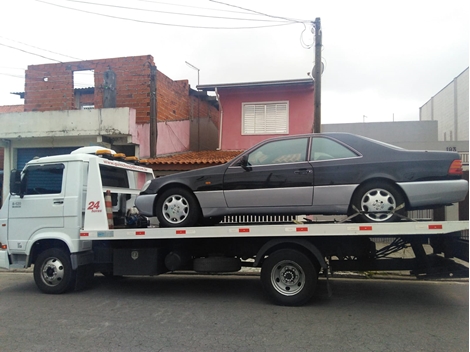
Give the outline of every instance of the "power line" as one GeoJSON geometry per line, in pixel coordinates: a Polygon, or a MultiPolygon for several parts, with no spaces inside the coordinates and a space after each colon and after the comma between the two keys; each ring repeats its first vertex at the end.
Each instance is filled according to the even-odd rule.
{"type": "Polygon", "coordinates": [[[221,12],[234,13],[243,14],[247,14],[246,11],[240,11],[226,10],[213,8],[205,7],[194,6],[179,4],[158,1],[148,0],[135,0],[138,1],[147,3],[160,4],[179,7],[192,8],[196,9],[214,11],[221,12]]]}
{"type": "Polygon", "coordinates": [[[219,1],[213,0],[208,0],[215,3],[217,3],[228,6],[237,8],[254,13],[260,15],[273,18],[281,19],[287,21],[298,23],[310,22],[312,21],[306,20],[297,20],[279,16],[271,15],[261,12],[249,9],[235,5],[230,4],[219,1]]]}
{"type": "Polygon", "coordinates": [[[26,77],[22,76],[9,74],[0,72],[0,75],[7,76],[11,77],[24,79],[26,77]]]}
{"type": "Polygon", "coordinates": [[[276,21],[261,19],[251,19],[241,18],[227,17],[207,15],[193,14],[176,12],[159,10],[146,9],[131,7],[122,6],[118,5],[104,4],[86,1],[80,0],[62,0],[64,1],[84,4],[96,6],[109,7],[122,9],[139,11],[160,13],[167,14],[185,16],[197,17],[219,19],[245,21],[269,22],[280,22],[276,21]]]}
{"type": "Polygon", "coordinates": [[[8,47],[9,48],[20,51],[33,55],[38,56],[44,58],[48,60],[54,61],[60,63],[62,63],[63,62],[55,59],[54,59],[41,55],[34,53],[18,48],[1,43],[0,42],[0,46],[8,47]]]}
{"type": "Polygon", "coordinates": [[[204,26],[186,25],[167,23],[140,20],[116,16],[109,15],[100,13],[73,8],[66,6],[56,4],[41,0],[34,0],[34,1],[58,7],[76,11],[110,18],[123,20],[141,23],[159,25],[175,27],[189,28],[200,29],[217,29],[221,30],[245,29],[254,29],[274,27],[284,26],[292,24],[296,22],[289,22],[278,24],[260,26],[232,27],[210,27],[204,26]]]}
{"type": "Polygon", "coordinates": [[[62,56],[78,60],[82,61],[82,59],[74,57],[59,53],[55,52],[45,49],[30,45],[23,42],[18,41],[4,37],[5,36],[0,36],[0,38],[1,38],[17,43],[33,48],[41,50],[47,52],[62,56]]]}

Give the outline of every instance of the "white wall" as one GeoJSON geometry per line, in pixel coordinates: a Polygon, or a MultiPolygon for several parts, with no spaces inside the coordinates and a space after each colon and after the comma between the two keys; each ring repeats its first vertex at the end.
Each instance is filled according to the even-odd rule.
{"type": "Polygon", "coordinates": [[[468,68],[464,71],[420,108],[420,120],[423,121],[431,120],[438,121],[438,141],[469,141],[469,70],[468,68]]]}

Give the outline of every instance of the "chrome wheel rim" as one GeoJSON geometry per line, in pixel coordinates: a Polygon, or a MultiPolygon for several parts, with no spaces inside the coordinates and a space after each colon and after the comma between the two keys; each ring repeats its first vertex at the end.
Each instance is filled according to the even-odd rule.
{"type": "Polygon", "coordinates": [[[44,283],[49,286],[56,286],[60,284],[63,280],[65,275],[65,269],[63,263],[59,259],[55,258],[48,258],[44,263],[41,269],[41,278],[44,283]]]}
{"type": "Polygon", "coordinates": [[[389,220],[393,215],[393,211],[396,207],[396,201],[393,195],[388,191],[384,189],[380,188],[376,188],[370,190],[364,194],[361,200],[361,210],[365,212],[365,216],[372,221],[381,222],[389,220]]]}
{"type": "Polygon", "coordinates": [[[281,294],[285,296],[292,296],[298,294],[303,288],[305,284],[305,275],[301,267],[297,263],[290,261],[285,260],[280,262],[272,269],[271,274],[271,282],[276,291],[281,294]]]}
{"type": "Polygon", "coordinates": [[[188,217],[190,208],[189,207],[189,203],[187,199],[180,195],[171,195],[164,201],[162,209],[162,214],[166,221],[173,224],[177,224],[181,223],[188,217]]]}

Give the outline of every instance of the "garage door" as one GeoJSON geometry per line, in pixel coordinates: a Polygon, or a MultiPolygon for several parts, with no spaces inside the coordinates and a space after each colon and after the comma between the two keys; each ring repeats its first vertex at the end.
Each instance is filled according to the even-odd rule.
{"type": "Polygon", "coordinates": [[[67,154],[80,147],[62,147],[58,148],[32,148],[18,149],[17,154],[17,169],[21,170],[27,162],[31,160],[36,157],[40,157],[57,155],[62,154],[67,154]]]}

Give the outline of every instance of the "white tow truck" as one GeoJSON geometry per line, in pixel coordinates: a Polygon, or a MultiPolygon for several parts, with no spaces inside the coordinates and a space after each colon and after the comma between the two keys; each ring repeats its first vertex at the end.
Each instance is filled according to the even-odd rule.
{"type": "Polygon", "coordinates": [[[28,162],[22,171],[13,170],[10,177],[10,192],[0,211],[0,268],[9,269],[34,267],[34,280],[39,289],[46,293],[57,294],[91,285],[94,274],[99,272],[107,276],[155,275],[182,270],[204,273],[236,272],[245,266],[261,268],[260,277],[266,293],[275,303],[283,305],[302,305],[313,297],[319,273],[327,275],[336,270],[413,270],[426,273],[428,265],[422,244],[432,240],[439,252],[460,235],[461,231],[468,230],[468,221],[405,221],[393,223],[359,224],[346,221],[338,223],[310,222],[297,222],[277,224],[240,224],[178,228],[161,228],[150,225],[149,220],[135,212],[134,201],[144,183],[153,177],[153,171],[137,161],[125,162],[122,155],[106,150],[88,147],[78,149],[70,154],[40,158],[28,162]],[[416,258],[408,259],[387,258],[388,254],[411,245],[416,258]],[[394,237],[392,244],[378,251],[373,239],[394,237]]]}

